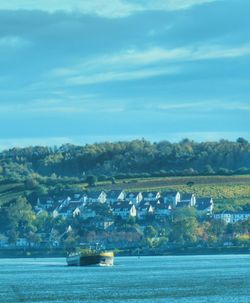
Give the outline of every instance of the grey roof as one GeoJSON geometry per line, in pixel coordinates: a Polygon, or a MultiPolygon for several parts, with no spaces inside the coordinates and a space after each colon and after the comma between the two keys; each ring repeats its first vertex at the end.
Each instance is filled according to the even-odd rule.
{"type": "Polygon", "coordinates": [[[144,210],[143,209],[149,210],[151,206],[152,205],[143,204],[145,205],[141,205],[137,208],[140,210],[144,210]]]}
{"type": "Polygon", "coordinates": [[[211,200],[213,199],[206,197],[202,198],[200,198],[196,199],[196,209],[201,211],[206,209],[210,207],[212,204],[211,200]]]}
{"type": "Polygon", "coordinates": [[[118,199],[119,195],[124,191],[122,190],[109,190],[111,191],[107,192],[107,199],[118,199]]]}
{"type": "Polygon", "coordinates": [[[156,195],[160,192],[156,191],[150,191],[148,192],[142,192],[143,197],[146,197],[144,196],[149,197],[152,195],[153,196],[158,196],[156,195]]]}
{"type": "Polygon", "coordinates": [[[166,191],[162,193],[162,197],[166,197],[170,196],[173,197],[177,195],[178,191],[166,191]]]}
{"type": "Polygon", "coordinates": [[[99,191],[95,191],[89,192],[87,196],[88,196],[88,198],[96,199],[99,198],[99,197],[103,191],[101,190],[99,191]]]}
{"type": "Polygon", "coordinates": [[[114,210],[122,210],[127,209],[125,210],[131,209],[132,206],[133,208],[133,204],[132,204],[128,202],[118,202],[116,203],[112,206],[113,211],[114,210]]]}
{"type": "Polygon", "coordinates": [[[202,197],[200,198],[196,198],[196,204],[203,203],[210,203],[212,199],[211,197],[202,197]]]}
{"type": "Polygon", "coordinates": [[[181,196],[181,200],[191,200],[191,199],[193,195],[192,193],[183,193],[181,196]]]}
{"type": "Polygon", "coordinates": [[[171,205],[167,204],[159,204],[155,206],[155,208],[156,212],[159,208],[159,210],[162,209],[160,210],[165,209],[169,209],[169,206],[171,205]]]}
{"type": "Polygon", "coordinates": [[[127,197],[130,196],[130,195],[135,197],[139,195],[141,192],[128,192],[127,195],[127,197]]]}

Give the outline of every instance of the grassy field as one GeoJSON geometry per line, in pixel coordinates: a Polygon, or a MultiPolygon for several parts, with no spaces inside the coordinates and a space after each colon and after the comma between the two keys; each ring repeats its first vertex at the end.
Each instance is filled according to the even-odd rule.
{"type": "Polygon", "coordinates": [[[170,190],[176,190],[183,193],[192,192],[198,197],[202,197],[206,196],[213,197],[215,202],[215,210],[228,209],[240,209],[242,205],[250,203],[250,175],[245,175],[243,176],[217,176],[185,177],[177,177],[134,179],[118,180],[116,184],[98,184],[97,188],[106,190],[122,188],[127,191],[140,191],[157,190],[161,191],[170,190]]]}
{"type": "Polygon", "coordinates": [[[7,203],[13,199],[17,198],[18,196],[23,195],[25,191],[24,184],[22,183],[12,183],[8,184],[0,184],[0,206],[6,203],[7,203]]]}

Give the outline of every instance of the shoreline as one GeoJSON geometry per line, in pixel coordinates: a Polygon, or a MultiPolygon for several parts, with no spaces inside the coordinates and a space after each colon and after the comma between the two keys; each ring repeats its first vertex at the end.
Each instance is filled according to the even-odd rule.
{"type": "MultiPolygon", "coordinates": [[[[250,255],[250,247],[221,247],[199,248],[191,248],[165,249],[141,249],[138,254],[138,250],[132,249],[120,250],[115,253],[116,257],[133,257],[153,256],[177,256],[214,255],[239,255],[241,254],[250,255]]],[[[5,249],[0,251],[0,259],[23,258],[61,258],[66,257],[67,253],[62,250],[27,250],[9,250],[5,249]]]]}

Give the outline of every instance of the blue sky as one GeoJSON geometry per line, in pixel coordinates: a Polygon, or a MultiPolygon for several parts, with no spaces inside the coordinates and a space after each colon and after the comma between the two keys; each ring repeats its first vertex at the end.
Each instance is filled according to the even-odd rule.
{"type": "Polygon", "coordinates": [[[11,0],[0,2],[0,125],[1,129],[0,148],[41,144],[56,145],[67,143],[83,144],[91,142],[125,140],[142,137],[154,141],[165,140],[178,141],[186,137],[199,141],[204,140],[235,139],[242,136],[250,140],[250,125],[249,121],[250,109],[250,20],[249,16],[250,1],[243,0],[85,0],[11,0]]]}

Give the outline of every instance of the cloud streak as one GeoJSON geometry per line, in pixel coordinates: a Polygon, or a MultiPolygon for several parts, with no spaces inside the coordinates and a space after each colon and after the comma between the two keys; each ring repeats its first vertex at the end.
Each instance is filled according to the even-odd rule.
{"type": "Polygon", "coordinates": [[[64,0],[21,0],[23,1],[15,0],[10,0],[8,1],[4,1],[0,3],[0,10],[36,10],[47,11],[53,13],[58,11],[73,12],[80,12],[84,14],[93,14],[109,18],[125,17],[139,12],[150,11],[171,11],[187,9],[194,6],[217,1],[220,0],[147,0],[143,1],[127,0],[111,0],[107,1],[103,0],[70,0],[72,1],[64,0]]]}
{"type": "Polygon", "coordinates": [[[148,98],[144,98],[142,103],[137,99],[138,105],[134,106],[135,100],[120,99],[108,100],[102,99],[98,96],[90,98],[83,96],[82,97],[76,96],[67,97],[66,99],[48,99],[34,100],[31,102],[25,104],[21,103],[9,104],[4,104],[0,106],[0,114],[15,112],[22,113],[23,115],[28,114],[49,115],[47,114],[58,115],[87,114],[91,113],[93,116],[98,113],[103,113],[104,115],[124,113],[127,112],[148,112],[152,113],[160,111],[166,114],[176,112],[176,111],[198,113],[208,113],[220,111],[226,112],[231,111],[235,111],[250,112],[250,106],[249,102],[238,102],[230,100],[206,100],[202,101],[196,100],[189,102],[185,102],[178,100],[174,102],[165,101],[164,102],[148,98]]]}
{"type": "Polygon", "coordinates": [[[196,61],[226,59],[231,59],[250,55],[250,44],[246,44],[239,47],[228,47],[217,45],[207,45],[188,47],[170,49],[166,49],[158,47],[153,48],[143,51],[132,49],[116,54],[97,57],[85,61],[81,61],[77,66],[68,68],[67,67],[57,68],[51,71],[51,77],[60,78],[64,79],[67,85],[86,85],[109,82],[116,81],[120,81],[135,80],[177,74],[183,72],[182,64],[196,61]]]}

